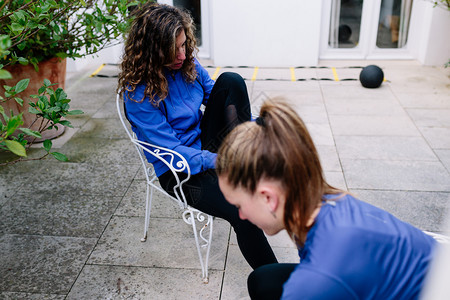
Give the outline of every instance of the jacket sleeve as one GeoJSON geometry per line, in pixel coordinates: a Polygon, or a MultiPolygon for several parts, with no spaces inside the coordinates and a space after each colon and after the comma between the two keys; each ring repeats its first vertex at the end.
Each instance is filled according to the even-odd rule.
{"type": "Polygon", "coordinates": [[[202,67],[198,61],[197,60],[195,61],[196,65],[196,69],[198,73],[198,77],[200,82],[201,82],[204,92],[203,104],[206,105],[207,102],[211,93],[213,87],[215,83],[215,81],[211,79],[206,69],[202,67]]]}
{"type": "Polygon", "coordinates": [[[182,144],[176,133],[172,128],[170,124],[161,110],[155,107],[145,98],[143,102],[138,103],[130,100],[125,100],[126,109],[128,118],[134,126],[134,130],[139,140],[145,141],[153,144],[174,150],[181,154],[187,161],[191,170],[191,174],[196,174],[209,169],[213,169],[215,165],[216,154],[205,150],[199,150],[182,144]]]}

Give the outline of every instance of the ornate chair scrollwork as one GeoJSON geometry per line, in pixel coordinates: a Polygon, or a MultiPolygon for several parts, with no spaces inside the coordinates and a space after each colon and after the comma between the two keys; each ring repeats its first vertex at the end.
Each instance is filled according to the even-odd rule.
{"type": "Polygon", "coordinates": [[[146,195],[144,235],[140,242],[145,242],[147,238],[154,189],[159,191],[175,202],[182,211],[182,219],[186,224],[191,225],[199,258],[202,271],[202,278],[204,283],[208,283],[208,265],[213,229],[213,217],[198,210],[188,205],[182,188],[184,183],[189,180],[191,174],[189,166],[186,160],[182,155],[175,151],[156,145],[138,140],[133,132],[129,129],[121,108],[122,101],[119,95],[117,95],[116,104],[120,120],[127,134],[137,151],[143,166],[147,184],[146,195]],[[151,164],[146,159],[144,152],[148,153],[162,161],[171,171],[174,175],[177,183],[174,188],[175,197],[169,194],[159,186],[156,175],[151,164]],[[181,180],[176,172],[183,172],[187,174],[186,178],[181,180]]]}

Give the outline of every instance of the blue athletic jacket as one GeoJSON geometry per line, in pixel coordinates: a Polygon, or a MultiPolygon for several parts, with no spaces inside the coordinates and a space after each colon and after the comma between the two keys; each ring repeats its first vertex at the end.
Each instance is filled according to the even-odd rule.
{"type": "MultiPolygon", "coordinates": [[[[292,273],[284,285],[282,299],[384,299],[418,299],[436,244],[435,240],[410,224],[404,223],[387,212],[354,198],[349,194],[335,201],[330,201],[322,206],[314,224],[308,233],[304,247],[300,249],[299,254],[301,258],[300,263],[292,273]]],[[[332,195],[326,197],[331,200],[332,195]]]]}
{"type": "MultiPolygon", "coordinates": [[[[195,60],[196,70],[198,74],[197,80],[192,83],[187,83],[183,77],[181,71],[165,70],[165,76],[168,82],[168,96],[156,107],[152,105],[147,96],[141,103],[130,100],[130,96],[139,101],[144,95],[145,85],[139,83],[133,94],[124,93],[124,100],[128,119],[133,124],[132,129],[140,140],[177,151],[187,160],[193,175],[214,167],[216,154],[205,150],[201,150],[200,132],[200,122],[202,118],[201,105],[206,103],[209,98],[214,82],[209,76],[208,72],[195,60]]],[[[150,154],[146,153],[147,160],[153,164],[157,177],[169,170],[165,165],[150,154]]]]}

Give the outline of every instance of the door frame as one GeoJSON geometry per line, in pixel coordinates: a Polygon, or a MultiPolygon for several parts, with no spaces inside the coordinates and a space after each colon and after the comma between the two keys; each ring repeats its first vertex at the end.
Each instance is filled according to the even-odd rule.
{"type": "Polygon", "coordinates": [[[331,48],[328,44],[331,18],[332,0],[323,0],[320,47],[319,59],[355,59],[359,60],[382,59],[403,59],[408,60],[414,58],[409,48],[411,33],[409,29],[408,37],[408,41],[404,47],[399,49],[383,48],[377,48],[376,43],[377,33],[381,2],[381,0],[367,0],[363,2],[359,44],[353,48],[331,48]]]}

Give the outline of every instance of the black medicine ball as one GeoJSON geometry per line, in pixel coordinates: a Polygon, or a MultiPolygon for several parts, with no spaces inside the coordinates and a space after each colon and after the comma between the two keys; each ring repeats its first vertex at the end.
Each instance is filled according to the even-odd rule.
{"type": "Polygon", "coordinates": [[[363,86],[367,88],[375,88],[379,87],[382,83],[384,78],[384,74],[381,68],[375,65],[370,65],[363,68],[360,74],[360,81],[363,86]]]}

